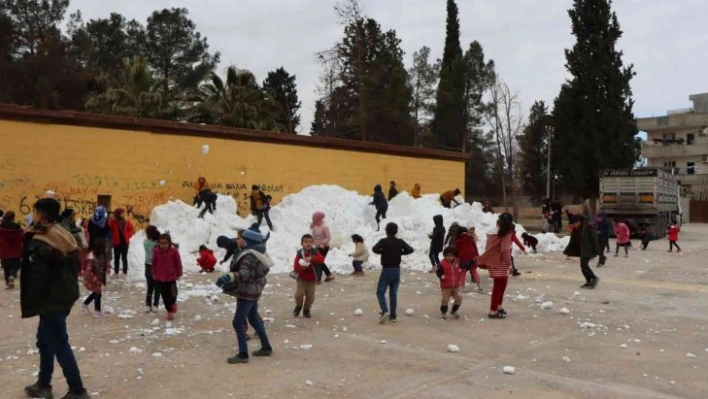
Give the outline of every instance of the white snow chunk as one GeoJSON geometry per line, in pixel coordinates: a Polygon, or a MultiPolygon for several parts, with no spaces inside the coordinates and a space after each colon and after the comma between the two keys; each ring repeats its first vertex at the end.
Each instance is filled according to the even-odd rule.
{"type": "Polygon", "coordinates": [[[160,324],[160,320],[157,318],[155,318],[150,324],[153,326],[158,326],[160,324]]]}
{"type": "Polygon", "coordinates": [[[415,313],[414,309],[410,308],[408,309],[406,309],[405,314],[409,316],[413,316],[415,313]]]}
{"type": "Polygon", "coordinates": [[[210,300],[213,302],[219,302],[220,299],[219,298],[217,295],[212,295],[214,296],[211,296],[210,300]]]}
{"type": "Polygon", "coordinates": [[[359,316],[363,315],[363,310],[359,308],[358,308],[354,311],[354,315],[359,316]]]}
{"type": "Polygon", "coordinates": [[[136,354],[142,353],[142,350],[134,346],[129,349],[129,352],[136,354]]]}
{"type": "Polygon", "coordinates": [[[208,144],[204,144],[202,147],[202,151],[204,155],[207,155],[210,151],[210,146],[208,144]]]}
{"type": "Polygon", "coordinates": [[[196,315],[194,318],[194,321],[198,321],[197,322],[201,320],[201,316],[200,315],[196,315]]]}
{"type": "Polygon", "coordinates": [[[694,354],[689,352],[689,353],[686,354],[686,357],[691,358],[696,358],[696,354],[695,356],[694,354]]]}
{"type": "Polygon", "coordinates": [[[566,315],[570,314],[570,313],[569,309],[568,309],[564,307],[565,308],[561,308],[559,312],[564,315],[566,315]]]}
{"type": "Polygon", "coordinates": [[[627,344],[621,344],[620,347],[623,348],[623,349],[628,347],[627,344]]]}
{"type": "Polygon", "coordinates": [[[455,353],[461,352],[459,346],[453,344],[449,344],[447,348],[448,352],[455,353]]]}
{"type": "Polygon", "coordinates": [[[540,306],[541,309],[546,310],[551,309],[553,306],[553,302],[549,301],[545,302],[543,302],[540,306]]]}
{"type": "Polygon", "coordinates": [[[380,343],[383,344],[387,344],[388,341],[386,340],[381,340],[380,343]]]}
{"type": "Polygon", "coordinates": [[[300,349],[305,350],[309,350],[314,346],[311,344],[302,344],[301,346],[300,344],[300,349]]]}
{"type": "Polygon", "coordinates": [[[154,352],[152,355],[152,357],[159,358],[159,357],[163,357],[162,353],[158,352],[154,352]]]}
{"type": "Polygon", "coordinates": [[[515,367],[511,366],[504,366],[502,370],[504,374],[506,374],[513,375],[515,372],[515,367]]]}
{"type": "Polygon", "coordinates": [[[167,183],[166,182],[163,178],[163,180],[159,180],[158,184],[159,183],[162,187],[163,186],[167,183]]]}
{"type": "Polygon", "coordinates": [[[306,380],[305,383],[307,386],[313,386],[313,385],[312,381],[308,380],[306,380]]]}
{"type": "Polygon", "coordinates": [[[84,352],[86,351],[85,347],[80,347],[79,350],[79,352],[84,352]]]}
{"type": "Polygon", "coordinates": [[[107,314],[114,314],[114,308],[110,306],[106,306],[104,310],[104,313],[107,314]]]}

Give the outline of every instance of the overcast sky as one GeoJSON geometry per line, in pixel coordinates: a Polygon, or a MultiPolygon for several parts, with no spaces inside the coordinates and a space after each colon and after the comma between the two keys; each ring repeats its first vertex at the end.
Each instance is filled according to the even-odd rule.
{"type": "MultiPolygon", "coordinates": [[[[282,66],[297,77],[298,92],[302,103],[302,130],[308,132],[312,118],[320,68],[314,53],[329,47],[342,37],[342,29],[333,10],[333,0],[71,0],[71,12],[80,9],[85,20],[107,17],[112,11],[145,23],[152,11],[168,7],[186,7],[201,34],[207,37],[212,50],[222,52],[220,71],[232,64],[252,71],[261,82],[268,72],[282,66]]],[[[632,80],[635,102],[635,115],[639,117],[665,114],[668,109],[689,107],[688,94],[708,92],[705,72],[708,67],[708,35],[705,18],[708,13],[708,2],[703,0],[616,0],[613,6],[624,34],[618,46],[625,51],[624,63],[634,63],[637,76],[632,80]]],[[[462,50],[474,39],[481,43],[487,56],[495,61],[498,73],[521,98],[526,114],[536,98],[552,103],[566,77],[564,51],[573,44],[567,12],[573,0],[459,0],[462,50]]],[[[444,44],[446,8],[444,0],[360,0],[367,16],[375,18],[385,30],[395,29],[402,42],[406,63],[409,68],[413,53],[423,46],[431,47],[433,58],[441,58],[444,44]]]]}

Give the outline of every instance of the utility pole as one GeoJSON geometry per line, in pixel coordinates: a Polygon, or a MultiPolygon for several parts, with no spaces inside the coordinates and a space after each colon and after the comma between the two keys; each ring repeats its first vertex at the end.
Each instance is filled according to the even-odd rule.
{"type": "Polygon", "coordinates": [[[551,198],[551,151],[552,135],[554,131],[554,127],[549,125],[546,126],[547,138],[547,170],[546,193],[546,198],[549,199],[551,198]]]}

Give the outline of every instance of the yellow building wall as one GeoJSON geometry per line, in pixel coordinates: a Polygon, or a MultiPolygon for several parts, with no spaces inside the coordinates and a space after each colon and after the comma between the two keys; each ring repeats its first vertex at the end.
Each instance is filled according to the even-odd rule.
{"type": "Polygon", "coordinates": [[[193,184],[199,176],[205,176],[216,192],[234,196],[237,200],[240,215],[244,216],[249,212],[250,204],[248,200],[251,185],[257,184],[278,203],[283,196],[295,193],[310,185],[333,184],[365,194],[370,194],[375,184],[381,184],[387,192],[389,180],[395,180],[400,191],[410,191],[414,183],[420,183],[423,193],[437,193],[456,188],[464,189],[464,162],[440,160],[289,145],[152,133],[148,132],[0,120],[0,209],[14,211],[23,215],[31,212],[32,204],[51,190],[64,207],[70,207],[83,217],[92,214],[99,195],[110,196],[110,208],[122,207],[136,224],[143,227],[148,223],[152,208],[171,199],[179,199],[191,204],[194,193],[193,184]],[[211,148],[207,155],[202,152],[203,144],[211,148]]]}

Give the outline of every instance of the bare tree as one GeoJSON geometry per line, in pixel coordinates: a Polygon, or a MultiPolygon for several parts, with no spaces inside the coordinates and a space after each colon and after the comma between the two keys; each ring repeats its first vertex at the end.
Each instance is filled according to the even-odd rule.
{"type": "Polygon", "coordinates": [[[522,133],[524,126],[521,104],[516,93],[512,93],[507,84],[501,80],[497,80],[490,90],[490,103],[485,118],[494,135],[497,147],[497,160],[501,179],[503,200],[506,212],[508,212],[507,187],[511,189],[511,196],[514,218],[518,219],[517,188],[517,163],[516,159],[517,145],[517,137],[522,133]]]}
{"type": "Polygon", "coordinates": [[[413,57],[413,64],[409,71],[409,84],[413,92],[411,107],[415,124],[414,146],[419,147],[422,127],[427,129],[430,121],[434,113],[434,107],[441,62],[440,60],[430,63],[429,59],[430,55],[430,48],[424,45],[418,52],[414,52],[413,57]]]}

